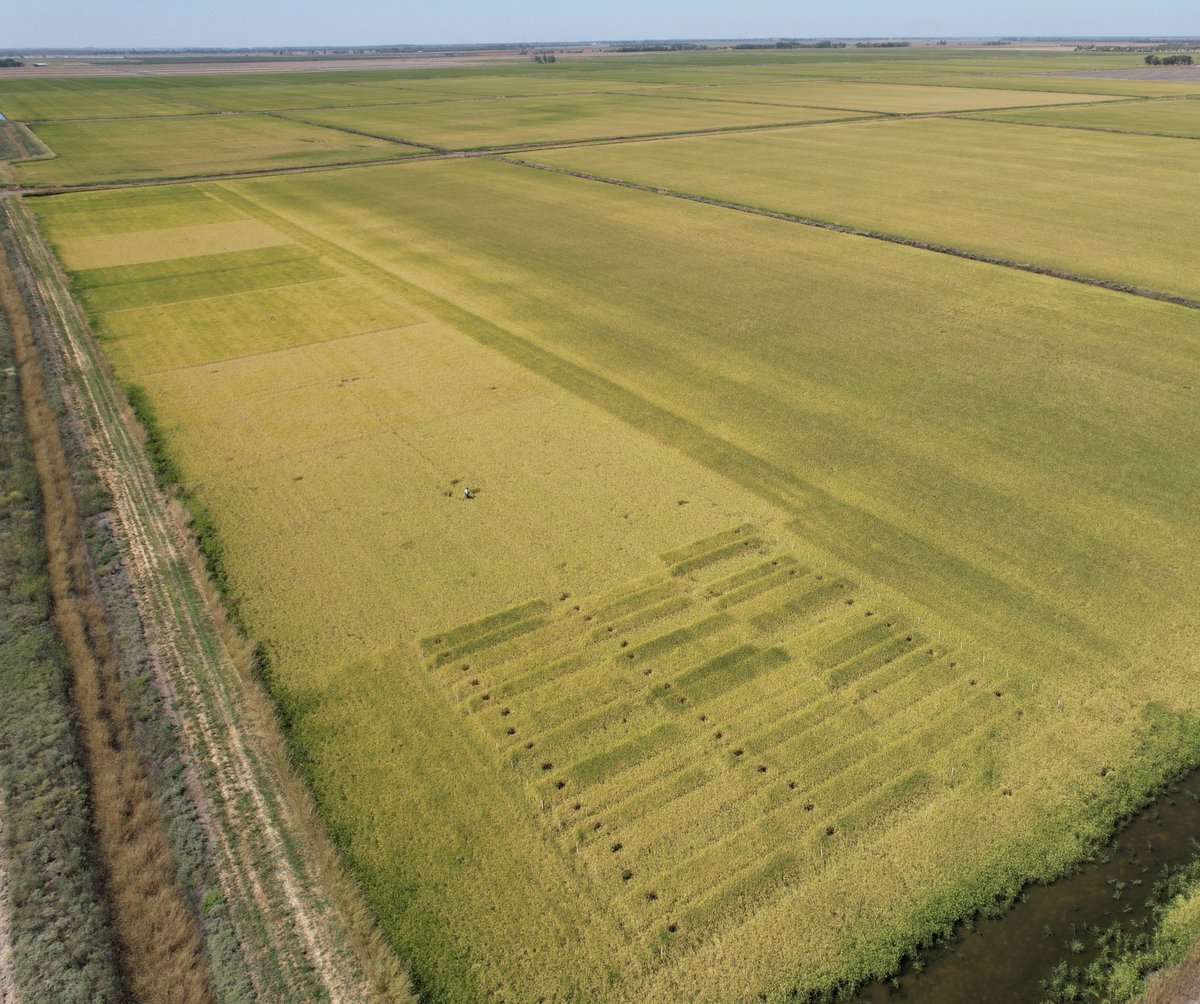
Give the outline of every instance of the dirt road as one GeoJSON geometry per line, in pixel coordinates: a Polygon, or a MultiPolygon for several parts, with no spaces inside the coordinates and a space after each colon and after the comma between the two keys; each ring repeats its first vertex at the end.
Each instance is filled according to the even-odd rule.
{"type": "Polygon", "coordinates": [[[13,977],[11,931],[8,894],[7,861],[4,852],[5,828],[5,807],[2,794],[0,792],[0,1004],[17,1004],[18,999],[13,977]]]}

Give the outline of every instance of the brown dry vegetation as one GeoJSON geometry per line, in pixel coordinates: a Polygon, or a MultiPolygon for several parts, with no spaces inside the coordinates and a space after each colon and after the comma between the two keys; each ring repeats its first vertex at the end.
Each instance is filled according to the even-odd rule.
{"type": "Polygon", "coordinates": [[[161,819],[139,757],[131,719],[117,673],[113,644],[101,605],[93,589],[82,544],[81,526],[67,460],[54,416],[44,396],[44,374],[18,288],[6,262],[0,261],[0,300],[9,316],[26,421],[43,500],[43,517],[49,579],[54,606],[55,623],[72,665],[74,702],[91,785],[93,819],[130,989],[136,999],[149,1002],[205,1002],[211,1000],[205,964],[196,927],[179,887],[161,819]]]}
{"type": "Polygon", "coordinates": [[[1150,980],[1142,1004],[1195,1004],[1200,1001],[1200,943],[1192,949],[1184,961],[1177,966],[1150,980]]]}

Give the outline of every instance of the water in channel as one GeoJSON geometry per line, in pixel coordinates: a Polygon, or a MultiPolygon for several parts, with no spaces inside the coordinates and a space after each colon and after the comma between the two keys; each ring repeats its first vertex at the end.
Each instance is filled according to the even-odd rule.
{"type": "Polygon", "coordinates": [[[1196,858],[1196,839],[1200,839],[1200,773],[1197,769],[1142,810],[1081,871],[1048,885],[1031,885],[1022,900],[1000,918],[978,918],[969,929],[961,925],[953,942],[925,953],[920,971],[910,966],[894,981],[873,983],[863,988],[854,999],[862,1004],[899,1004],[903,1002],[931,1002],[935,1004],[1010,1004],[1042,1001],[1044,984],[1062,960],[1083,968],[1097,956],[1095,929],[1106,929],[1115,923],[1130,931],[1151,912],[1146,899],[1166,869],[1184,865],[1196,858]]]}

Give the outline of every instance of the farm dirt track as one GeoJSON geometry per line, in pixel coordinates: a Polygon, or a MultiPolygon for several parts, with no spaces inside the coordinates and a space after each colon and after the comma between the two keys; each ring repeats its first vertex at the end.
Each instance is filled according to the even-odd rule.
{"type": "Polygon", "coordinates": [[[18,1000],[13,979],[11,932],[7,869],[7,858],[4,852],[5,826],[5,807],[2,793],[0,793],[0,1004],[17,1004],[18,1000]]]}
{"type": "Polygon", "coordinates": [[[265,703],[255,702],[236,660],[246,658],[215,639],[209,622],[215,607],[195,603],[205,590],[195,571],[196,556],[180,524],[181,511],[170,506],[160,489],[90,346],[82,320],[61,275],[30,229],[24,229],[25,251],[60,342],[58,347],[74,372],[81,374],[79,407],[89,431],[101,477],[112,494],[115,519],[128,546],[130,576],[151,645],[154,671],[164,692],[186,709],[178,718],[189,767],[188,785],[207,823],[227,896],[250,907],[241,917],[244,951],[271,953],[278,974],[256,988],[264,999],[281,999],[278,991],[312,984],[305,970],[314,970],[320,998],[348,1003],[369,997],[362,972],[344,947],[346,932],[339,928],[312,862],[292,853],[301,825],[297,814],[305,808],[263,746],[274,725],[265,703]]]}

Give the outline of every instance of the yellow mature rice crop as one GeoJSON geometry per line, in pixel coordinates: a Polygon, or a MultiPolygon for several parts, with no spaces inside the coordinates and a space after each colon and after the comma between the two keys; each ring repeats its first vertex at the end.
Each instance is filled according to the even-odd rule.
{"type": "Polygon", "coordinates": [[[846,117],[846,113],[821,109],[750,103],[699,101],[658,97],[656,92],[633,94],[562,95],[551,98],[513,98],[489,102],[457,102],[387,105],[288,113],[301,121],[355,130],[363,133],[457,149],[555,141],[720,129],[752,125],[809,122],[846,117]]]}
{"type": "Polygon", "coordinates": [[[1013,111],[997,113],[995,117],[1008,121],[1055,126],[1063,126],[1191,138],[1200,138],[1200,100],[1171,99],[1123,102],[1105,107],[1099,106],[1013,111]]]}
{"type": "MultiPolygon", "coordinates": [[[[1192,308],[506,162],[463,157],[352,170],[38,200],[37,213],[67,261],[119,376],[140,386],[192,502],[220,534],[224,583],[268,657],[271,683],[325,820],[427,1000],[783,1001],[894,970],[905,953],[960,918],[1066,869],[1156,782],[1200,756],[1197,561],[1200,347],[1192,308]],[[241,227],[270,243],[224,247],[215,235],[241,227]]],[[[1186,232],[1184,144],[983,122],[903,121],[544,153],[546,162],[873,227],[1190,292],[1188,253],[1175,241],[1129,255],[1136,213],[1180,211],[1163,236],[1186,232]],[[1124,216],[1113,194],[1134,175],[1151,179],[1124,216]]],[[[622,82],[688,80],[688,67],[664,56],[602,71],[622,82]]],[[[486,135],[515,137],[511,102],[453,102],[486,135]]],[[[794,73],[800,57],[731,55],[721,72],[794,73]]],[[[467,92],[522,85],[499,73],[446,82],[467,92]]],[[[530,102],[570,128],[569,102],[530,102]]],[[[918,101],[913,88],[880,90],[878,100],[918,101]]],[[[900,68],[907,57],[864,56],[861,65],[900,68]]],[[[989,66],[1059,67],[1022,55],[989,66]]]]}
{"type": "Polygon", "coordinates": [[[197,115],[104,120],[94,119],[44,123],[31,127],[38,138],[56,154],[56,158],[18,164],[16,170],[21,183],[33,186],[66,185],[118,180],[192,177],[224,172],[397,158],[422,152],[416,148],[285,120],[275,116],[248,114],[240,115],[197,115]]]}
{"type": "Polygon", "coordinates": [[[321,342],[362,332],[381,331],[413,323],[413,315],[359,281],[349,278],[325,278],[307,282],[189,300],[168,304],[106,312],[102,331],[111,342],[110,355],[136,377],[159,370],[183,368],[315,342],[321,342]]]}
{"type": "Polygon", "coordinates": [[[243,219],[237,220],[114,234],[63,238],[56,247],[68,268],[81,269],[138,264],[176,259],[183,256],[204,255],[258,249],[282,244],[286,241],[277,231],[256,221],[243,219]]]}
{"type": "Polygon", "coordinates": [[[809,217],[853,227],[1194,297],[1200,297],[1200,263],[1189,237],[1197,223],[1189,198],[1195,183],[1194,150],[1177,140],[949,119],[906,121],[873,121],[733,136],[683,138],[673,141],[542,152],[527,156],[541,163],[809,217]],[[887,150],[888,156],[864,156],[874,150],[887,150]]]}

